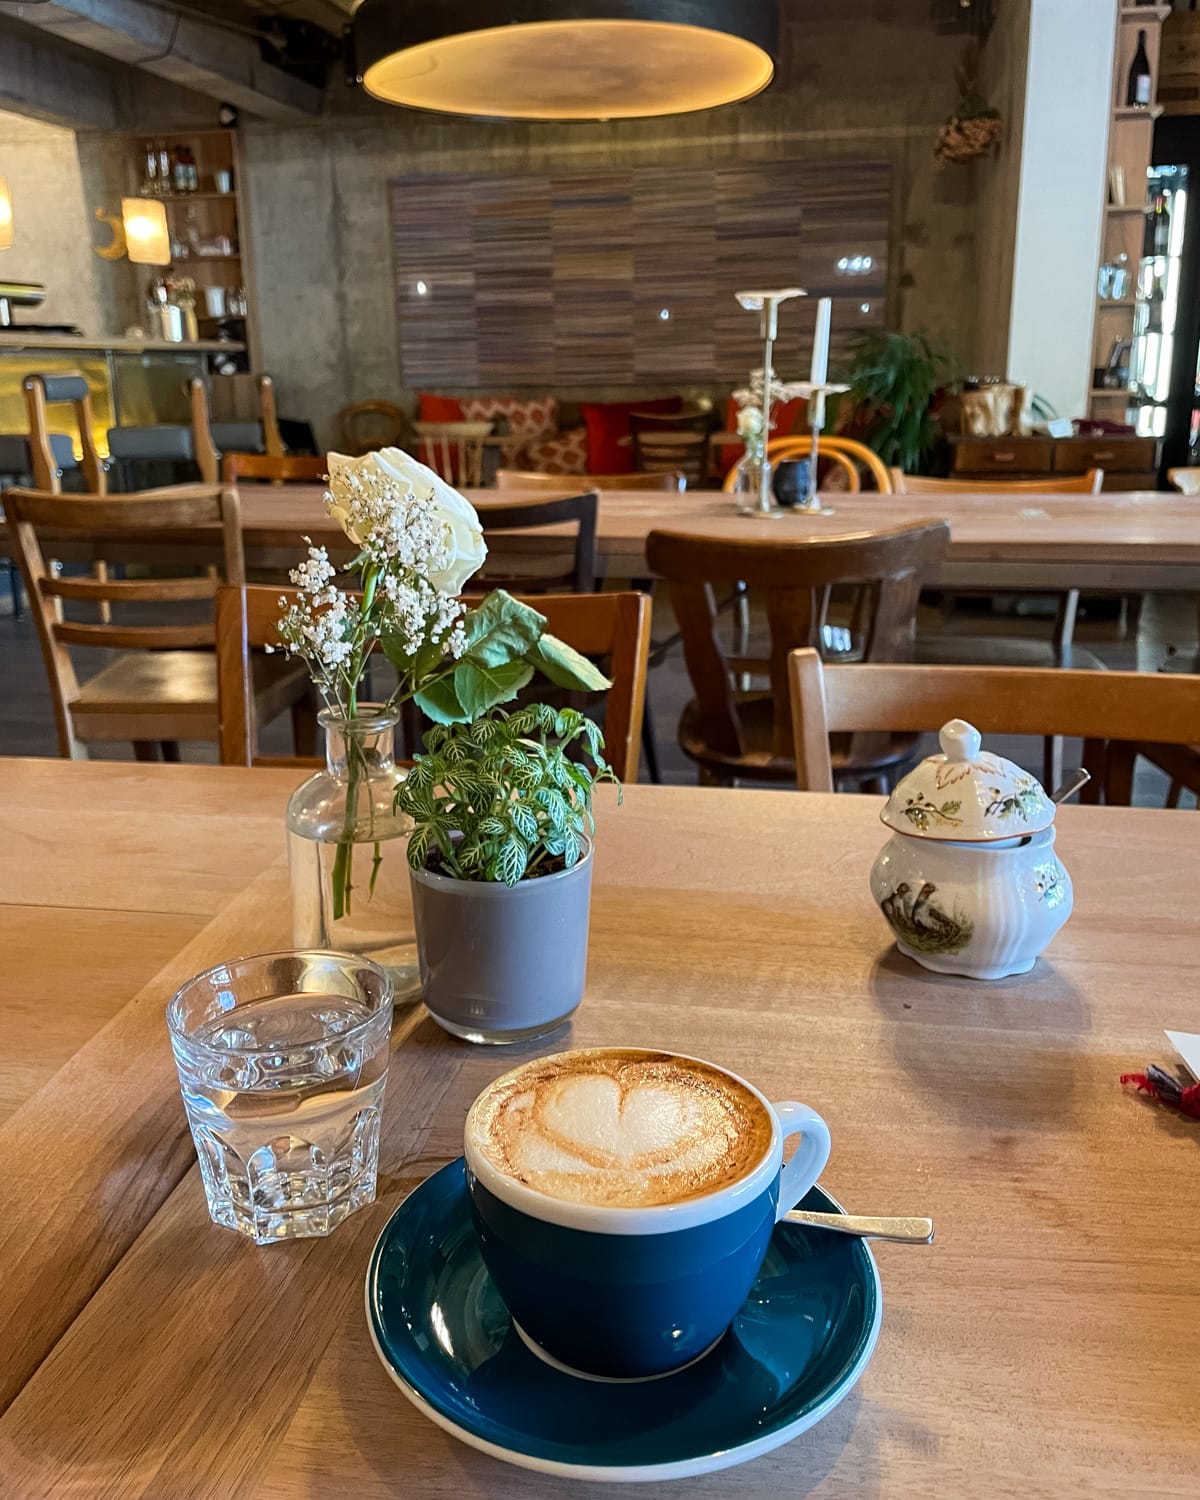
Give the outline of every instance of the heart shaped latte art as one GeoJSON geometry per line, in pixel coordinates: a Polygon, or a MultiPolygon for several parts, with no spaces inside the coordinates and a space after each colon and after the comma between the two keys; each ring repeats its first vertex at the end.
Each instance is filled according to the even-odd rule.
{"type": "Polygon", "coordinates": [[[622,1080],[597,1072],[558,1079],[540,1098],[533,1114],[541,1133],[551,1143],[596,1169],[624,1171],[646,1171],[677,1159],[700,1127],[702,1110],[681,1089],[666,1087],[653,1079],[639,1078],[635,1070],[633,1076],[622,1080]]]}

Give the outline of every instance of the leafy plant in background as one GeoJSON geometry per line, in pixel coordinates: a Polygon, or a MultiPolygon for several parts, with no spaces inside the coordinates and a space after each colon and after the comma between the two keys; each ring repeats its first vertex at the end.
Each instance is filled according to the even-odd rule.
{"type": "Polygon", "coordinates": [[[885,463],[908,472],[921,472],[928,464],[941,434],[932,408],[937,391],[956,376],[955,363],[950,355],[935,348],[924,335],[877,331],[863,334],[854,348],[844,378],[850,383],[850,391],[838,401],[849,407],[849,422],[834,421],[839,431],[844,426],[874,450],[885,463]]]}
{"type": "Polygon", "coordinates": [[[509,885],[576,865],[583,851],[583,838],[593,832],[592,801],[595,783],[618,780],[603,758],[603,738],[597,725],[576,710],[538,704],[509,712],[497,708],[471,722],[436,726],[426,734],[427,753],[417,756],[413,770],[397,790],[395,807],[411,816],[416,826],[407,843],[410,866],[419,870],[431,863],[453,878],[509,885]],[[577,746],[577,760],[566,753],[577,746]]]}

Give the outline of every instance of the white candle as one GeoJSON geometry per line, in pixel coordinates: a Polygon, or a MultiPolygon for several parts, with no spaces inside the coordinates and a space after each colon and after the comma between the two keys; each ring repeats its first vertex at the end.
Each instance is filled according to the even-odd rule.
{"type": "Polygon", "coordinates": [[[815,385],[823,385],[827,381],[832,302],[831,298],[826,297],[818,300],[811,368],[811,382],[815,385]]]}

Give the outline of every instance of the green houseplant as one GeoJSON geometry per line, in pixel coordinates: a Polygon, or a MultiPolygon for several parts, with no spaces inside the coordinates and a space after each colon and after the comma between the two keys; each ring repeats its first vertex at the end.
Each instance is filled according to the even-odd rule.
{"type": "Polygon", "coordinates": [[[949,354],[936,348],[924,335],[882,331],[865,333],[855,345],[845,376],[851,390],[840,400],[850,415],[844,429],[869,445],[886,464],[911,472],[922,472],[932,460],[941,433],[933,410],[937,392],[955,376],[954,362],[949,354]]]}
{"type": "Polygon", "coordinates": [[[327,509],[345,533],[351,556],[335,563],[324,547],[309,546],[308,558],[290,574],[297,591],[279,621],[282,646],[304,660],[325,704],[321,718],[327,736],[327,767],[295,790],[287,811],[296,946],[364,953],[391,970],[399,999],[416,992],[417,963],[407,862],[385,852],[412,832],[412,821],[394,808],[395,792],[407,774],[395,764],[392,739],[402,704],[411,699],[435,723],[467,722],[514,698],[538,672],[566,689],[597,690],[609,685],[593,664],[547,633],[544,617],[500,590],[469,606],[458,595],[487,557],[480,522],[469,502],[424,465],[395,448],[353,459],[330,453],[327,509]],[[395,670],[395,688],[383,703],[365,702],[370,663],[383,655],[395,670]]]}
{"type": "Polygon", "coordinates": [[[414,821],[408,847],[423,994],[429,1011],[446,1030],[471,1040],[498,1043],[530,1039],[557,1026],[580,1003],[585,981],[592,864],[593,795],[596,782],[617,780],[604,758],[600,728],[575,709],[536,704],[510,713],[496,707],[470,722],[436,726],[426,735],[426,750],[396,794],[396,806],[414,821]]]}

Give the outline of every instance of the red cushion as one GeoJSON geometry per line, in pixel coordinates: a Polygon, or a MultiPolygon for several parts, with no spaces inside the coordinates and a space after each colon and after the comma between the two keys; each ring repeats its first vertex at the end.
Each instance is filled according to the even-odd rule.
{"type": "Polygon", "coordinates": [[[461,421],[465,419],[461,401],[457,398],[424,392],[419,394],[419,420],[423,422],[438,422],[461,421]]]}
{"type": "Polygon", "coordinates": [[[629,445],[620,442],[630,434],[629,415],[634,411],[667,414],[677,413],[681,409],[682,398],[678,396],[614,403],[586,403],[582,405],[582,414],[587,431],[588,469],[589,474],[623,474],[633,471],[632,455],[629,445]]]}

